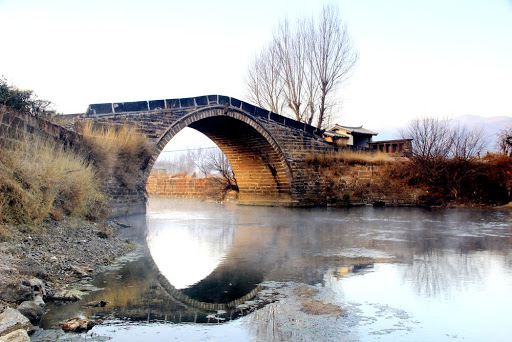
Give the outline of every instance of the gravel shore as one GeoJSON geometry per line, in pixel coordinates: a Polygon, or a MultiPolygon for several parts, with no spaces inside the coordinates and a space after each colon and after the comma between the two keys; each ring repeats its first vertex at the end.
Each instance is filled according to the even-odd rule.
{"type": "Polygon", "coordinates": [[[33,290],[30,285],[34,279],[41,280],[44,285],[45,298],[51,300],[52,295],[66,288],[69,283],[93,275],[100,266],[109,264],[117,258],[133,249],[133,245],[129,242],[116,238],[116,230],[121,229],[113,220],[101,223],[94,223],[66,218],[60,221],[48,220],[35,227],[13,226],[0,225],[0,281],[0,313],[7,306],[15,307],[23,301],[32,300],[33,290]]]}

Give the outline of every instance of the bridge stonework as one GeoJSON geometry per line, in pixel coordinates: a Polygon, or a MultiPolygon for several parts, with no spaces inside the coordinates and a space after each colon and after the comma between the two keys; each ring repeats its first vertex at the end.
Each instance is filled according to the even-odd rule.
{"type": "Polygon", "coordinates": [[[113,199],[114,215],[142,212],[145,210],[145,184],[155,161],[167,143],[179,132],[186,127],[194,128],[209,137],[222,151],[228,159],[234,171],[239,187],[239,204],[256,205],[305,206],[322,204],[317,194],[325,184],[316,170],[308,165],[306,158],[308,154],[335,150],[321,136],[322,131],[314,127],[268,111],[236,99],[218,95],[209,95],[200,97],[164,100],[97,104],[90,105],[83,119],[114,124],[134,125],[155,144],[154,154],[146,165],[141,165],[141,171],[137,189],[133,190],[124,189],[114,182],[110,182],[108,189],[113,199]]]}

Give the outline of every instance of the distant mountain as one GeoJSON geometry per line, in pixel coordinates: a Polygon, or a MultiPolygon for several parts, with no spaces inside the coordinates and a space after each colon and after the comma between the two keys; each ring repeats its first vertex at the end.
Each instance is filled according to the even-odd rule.
{"type": "MultiPolygon", "coordinates": [[[[460,123],[469,127],[482,127],[485,134],[488,140],[487,150],[491,151],[495,150],[495,144],[498,132],[502,130],[503,128],[512,126],[512,117],[505,116],[485,117],[474,115],[464,115],[451,119],[456,123],[460,123]]],[[[381,129],[383,130],[376,129],[375,131],[379,133],[373,140],[376,141],[398,139],[400,138],[399,131],[401,127],[392,130],[388,129],[381,129]]]]}

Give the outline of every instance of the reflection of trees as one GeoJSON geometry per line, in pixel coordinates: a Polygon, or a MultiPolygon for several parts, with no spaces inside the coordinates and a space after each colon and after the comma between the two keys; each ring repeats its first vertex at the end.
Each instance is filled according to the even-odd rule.
{"type": "MultiPolygon", "coordinates": [[[[482,281],[492,260],[507,254],[512,245],[512,238],[504,231],[500,231],[500,225],[507,221],[499,212],[472,210],[455,210],[449,212],[445,210],[434,211],[428,212],[418,212],[421,214],[409,229],[407,235],[407,245],[402,247],[413,255],[413,259],[404,272],[404,279],[411,282],[420,295],[430,297],[443,296],[449,296],[451,290],[463,288],[469,282],[482,281]]],[[[506,263],[506,257],[502,260],[506,263]]]]}
{"type": "Polygon", "coordinates": [[[427,297],[449,296],[452,289],[462,289],[468,280],[475,281],[481,281],[483,277],[481,272],[489,267],[489,254],[478,254],[458,253],[453,251],[433,250],[431,252],[417,255],[415,256],[413,262],[405,270],[403,275],[406,280],[411,282],[419,295],[427,297]]]}

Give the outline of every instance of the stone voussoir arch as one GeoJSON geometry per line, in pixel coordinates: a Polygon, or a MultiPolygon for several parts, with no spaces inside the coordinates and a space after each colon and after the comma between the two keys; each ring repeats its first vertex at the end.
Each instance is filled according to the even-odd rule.
{"type": "Polygon", "coordinates": [[[237,178],[240,191],[240,204],[275,204],[279,202],[283,204],[291,204],[291,186],[293,179],[292,169],[289,164],[284,150],[271,132],[249,113],[242,109],[229,106],[214,105],[197,109],[183,116],[169,125],[156,141],[156,149],[144,172],[144,181],[145,183],[157,158],[170,140],[178,133],[186,127],[194,128],[212,139],[227,157],[231,164],[237,178]]]}

